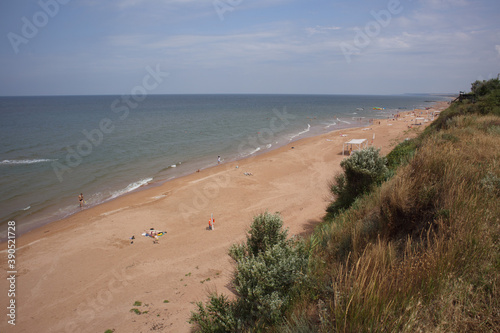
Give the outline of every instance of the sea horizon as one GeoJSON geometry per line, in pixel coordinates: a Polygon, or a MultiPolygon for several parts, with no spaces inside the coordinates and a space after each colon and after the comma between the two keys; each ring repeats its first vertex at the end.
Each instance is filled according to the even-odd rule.
{"type": "MultiPolygon", "coordinates": [[[[244,95],[253,96],[257,95],[268,96],[272,95],[277,96],[436,96],[447,97],[458,96],[458,94],[452,92],[448,93],[444,92],[440,93],[430,93],[420,92],[414,93],[408,92],[404,93],[384,94],[376,94],[364,93],[358,94],[344,93],[268,93],[264,92],[246,93],[240,93],[236,92],[234,93],[147,93],[147,96],[218,96],[225,95],[229,96],[236,95],[244,95]]],[[[129,94],[104,93],[102,94],[63,94],[21,95],[0,95],[0,98],[8,98],[12,97],[16,98],[31,97],[112,97],[128,95],[133,96],[129,94]]]]}

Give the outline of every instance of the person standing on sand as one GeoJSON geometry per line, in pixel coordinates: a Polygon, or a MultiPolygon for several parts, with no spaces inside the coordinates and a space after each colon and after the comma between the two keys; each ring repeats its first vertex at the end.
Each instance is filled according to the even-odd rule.
{"type": "Polygon", "coordinates": [[[84,198],[82,193],[80,193],[79,198],[80,209],[81,207],[82,209],[84,202],[84,198]]]}
{"type": "Polygon", "coordinates": [[[221,158],[219,154],[217,161],[218,161],[218,164],[222,163],[221,162],[221,158]]]}

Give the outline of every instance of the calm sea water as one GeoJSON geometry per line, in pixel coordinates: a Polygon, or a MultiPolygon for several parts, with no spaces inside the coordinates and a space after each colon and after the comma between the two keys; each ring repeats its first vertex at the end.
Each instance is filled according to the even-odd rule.
{"type": "Polygon", "coordinates": [[[112,96],[5,97],[0,97],[0,239],[5,239],[8,220],[15,220],[18,234],[79,211],[78,194],[83,191],[88,207],[117,197],[145,185],[166,180],[217,164],[218,155],[225,161],[234,160],[270,150],[297,139],[347,127],[364,125],[369,118],[385,118],[402,109],[410,110],[431,105],[431,101],[444,100],[444,97],[418,95],[384,96],[298,95],[150,95],[143,98],[112,96]],[[379,106],[386,110],[373,110],[379,106]]]}

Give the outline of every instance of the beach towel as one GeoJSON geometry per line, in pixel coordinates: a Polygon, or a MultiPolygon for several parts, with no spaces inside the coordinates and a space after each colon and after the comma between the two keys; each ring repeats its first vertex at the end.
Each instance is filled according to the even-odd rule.
{"type": "Polygon", "coordinates": [[[142,237],[143,236],[154,238],[154,236],[151,236],[151,232],[156,232],[156,236],[158,237],[162,236],[168,232],[153,230],[148,231],[150,232],[146,232],[142,233],[142,237]]]}

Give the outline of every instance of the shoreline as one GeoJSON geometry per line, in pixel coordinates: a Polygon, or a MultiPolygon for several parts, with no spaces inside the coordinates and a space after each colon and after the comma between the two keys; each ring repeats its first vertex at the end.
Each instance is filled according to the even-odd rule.
{"type": "MultiPolygon", "coordinates": [[[[121,165],[119,170],[108,169],[104,172],[99,171],[100,166],[108,164],[105,159],[97,158],[95,163],[80,171],[73,170],[76,177],[72,177],[64,184],[52,184],[48,182],[44,186],[34,176],[32,186],[22,187],[12,185],[15,190],[3,203],[5,215],[0,229],[0,243],[6,240],[6,221],[16,221],[18,232],[24,234],[44,225],[72,216],[80,211],[76,197],[83,191],[87,204],[85,208],[92,207],[125,195],[143,184],[149,187],[158,182],[162,182],[181,177],[215,164],[215,156],[222,155],[228,162],[267,152],[297,139],[315,136],[339,129],[364,126],[372,116],[377,119],[387,119],[393,113],[398,113],[401,109],[410,110],[417,108],[422,109],[429,105],[421,101],[402,99],[406,104],[400,104],[397,98],[380,96],[389,105],[388,110],[374,111],[368,105],[378,105],[377,100],[363,98],[363,96],[357,96],[355,100],[341,99],[351,107],[351,112],[333,107],[333,115],[325,113],[321,107],[313,112],[304,112],[292,107],[288,112],[285,106],[282,112],[274,108],[272,113],[268,112],[262,114],[260,126],[236,139],[230,145],[227,141],[222,145],[212,145],[208,152],[198,151],[198,155],[187,154],[185,159],[174,150],[171,158],[160,153],[161,149],[150,150],[153,155],[149,154],[151,161],[137,159],[121,165]],[[300,120],[293,125],[286,120],[298,116],[300,120]],[[278,116],[278,128],[272,121],[278,116]],[[397,108],[398,105],[412,106],[407,108],[397,108]],[[335,117],[340,109],[341,119],[335,117]],[[357,105],[364,108],[352,109],[357,105]],[[368,111],[357,111],[363,109],[368,111]],[[282,116],[284,124],[281,123],[282,116]],[[250,155],[258,150],[256,154],[250,155]]],[[[41,169],[46,177],[50,177],[54,174],[41,163],[41,169]]]]}
{"type": "MultiPolygon", "coordinates": [[[[407,116],[398,120],[381,119],[379,124],[372,124],[365,127],[344,129],[297,140],[274,150],[241,160],[223,163],[155,186],[135,191],[33,230],[16,238],[16,276],[17,280],[16,301],[18,314],[15,332],[31,332],[35,327],[41,331],[74,332],[82,331],[103,332],[108,329],[124,332],[148,331],[154,328],[170,332],[190,332],[190,326],[187,321],[197,302],[206,300],[208,293],[216,291],[232,297],[231,281],[233,265],[226,251],[233,244],[243,241],[254,216],[265,211],[280,212],[290,236],[310,234],[323,217],[330,198],[327,183],[340,169],[343,142],[356,138],[367,138],[371,143],[372,133],[376,133],[374,144],[385,156],[396,143],[418,134],[429,122],[411,130],[407,128],[412,117],[407,116]],[[140,234],[151,228],[166,231],[157,244],[140,234]],[[215,231],[206,230],[212,212],[216,220],[215,231]],[[140,315],[130,312],[131,308],[138,308],[140,315]],[[133,306],[136,301],[142,302],[142,306],[133,306]]],[[[447,102],[434,104],[433,110],[446,109],[447,102]]],[[[8,256],[1,250],[0,262],[6,267],[8,256]]],[[[4,278],[0,283],[0,289],[8,291],[8,281],[4,278]]],[[[3,332],[7,324],[2,321],[0,328],[3,332]]],[[[416,111],[400,112],[406,115],[416,111]]],[[[9,304],[2,300],[2,306],[9,304]]]]}
{"type": "MultiPolygon", "coordinates": [[[[59,221],[67,219],[88,209],[92,209],[106,203],[112,202],[122,197],[163,185],[168,182],[194,174],[198,172],[193,169],[189,169],[183,172],[168,178],[153,179],[152,181],[140,186],[132,191],[126,192],[115,197],[108,198],[100,202],[89,205],[82,209],[64,215],[52,217],[48,216],[42,218],[17,234],[21,236],[31,232],[37,229],[59,221]]],[[[263,154],[271,153],[277,149],[302,140],[319,136],[337,131],[340,131],[350,129],[361,128],[365,126],[369,126],[369,124],[362,125],[358,123],[352,126],[347,125],[347,126],[336,129],[332,129],[325,132],[320,132],[310,136],[301,137],[298,134],[297,137],[279,145],[257,151],[249,155],[245,156],[236,155],[229,158],[227,162],[220,163],[220,165],[254,158],[263,154]]],[[[207,163],[197,170],[201,171],[220,166],[207,163]]],[[[7,235],[0,237],[0,244],[7,242],[7,235]]],[[[379,118],[383,120],[387,118],[379,118]]],[[[14,217],[12,220],[16,220],[14,217]]],[[[60,207],[61,209],[65,207],[60,207]]]]}
{"type": "MultiPolygon", "coordinates": [[[[250,160],[259,156],[264,155],[291,144],[297,142],[311,138],[315,138],[322,135],[339,131],[350,129],[357,129],[363,127],[347,127],[343,129],[337,129],[329,131],[329,132],[316,135],[310,137],[298,138],[283,145],[261,151],[256,152],[248,156],[232,159],[229,160],[218,165],[208,165],[197,170],[200,171],[187,171],[177,176],[173,176],[169,178],[154,180],[131,191],[122,194],[116,197],[107,199],[101,202],[84,207],[84,208],[64,216],[53,219],[48,218],[40,220],[40,222],[32,227],[28,228],[17,236],[22,236],[54,223],[56,223],[70,218],[87,210],[94,209],[105,204],[111,203],[122,198],[155,188],[176,180],[191,176],[199,172],[203,172],[215,168],[226,165],[229,163],[236,163],[240,161],[250,160]]],[[[0,238],[0,245],[7,242],[7,237],[3,238],[0,238]]]]}

